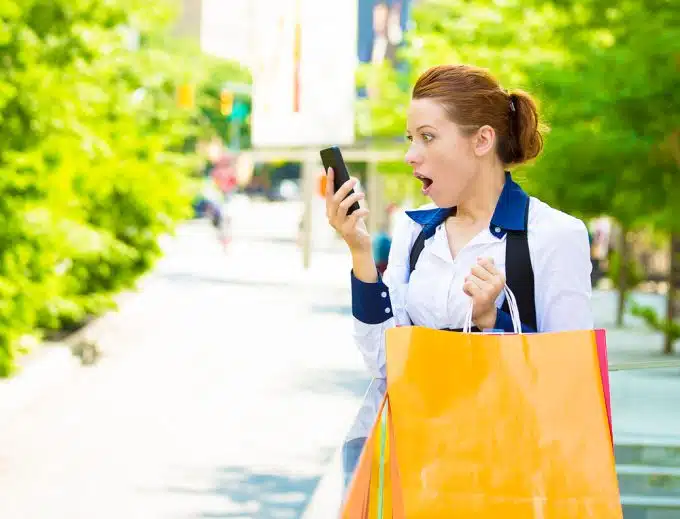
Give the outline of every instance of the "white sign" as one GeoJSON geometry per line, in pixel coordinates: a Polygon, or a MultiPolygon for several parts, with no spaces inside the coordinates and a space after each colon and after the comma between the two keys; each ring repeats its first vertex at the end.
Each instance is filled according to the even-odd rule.
{"type": "Polygon", "coordinates": [[[251,69],[253,77],[252,142],[255,147],[282,147],[338,145],[351,145],[354,141],[355,76],[357,60],[357,0],[251,0],[256,37],[252,43],[251,69]]]}
{"type": "Polygon", "coordinates": [[[250,65],[254,35],[253,17],[254,15],[253,0],[203,0],[201,11],[201,26],[200,41],[202,52],[226,59],[236,61],[246,66],[250,65]]]}

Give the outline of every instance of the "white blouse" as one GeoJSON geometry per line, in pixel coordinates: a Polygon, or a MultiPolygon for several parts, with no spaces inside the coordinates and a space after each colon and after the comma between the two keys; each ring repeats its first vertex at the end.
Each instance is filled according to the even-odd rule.
{"type": "MultiPolygon", "coordinates": [[[[498,202],[490,227],[481,231],[452,258],[441,211],[433,206],[425,206],[416,211],[407,211],[396,225],[386,273],[377,283],[363,283],[352,276],[352,302],[354,321],[354,339],[374,380],[347,439],[366,437],[374,421],[377,409],[385,390],[385,331],[394,326],[415,325],[438,329],[461,329],[471,300],[463,291],[464,280],[480,256],[491,257],[498,268],[505,273],[506,230],[528,230],[528,239],[535,284],[535,303],[538,332],[546,332],[593,328],[591,304],[591,265],[588,232],[583,222],[551,207],[535,198],[529,198],[508,174],[505,187],[498,202]],[[433,227],[413,273],[409,275],[410,248],[425,225],[433,227]],[[528,222],[524,222],[526,203],[529,203],[528,222]]],[[[500,309],[495,327],[512,332],[509,316],[500,309]]],[[[496,302],[499,310],[505,300],[502,292],[496,302]]]]}

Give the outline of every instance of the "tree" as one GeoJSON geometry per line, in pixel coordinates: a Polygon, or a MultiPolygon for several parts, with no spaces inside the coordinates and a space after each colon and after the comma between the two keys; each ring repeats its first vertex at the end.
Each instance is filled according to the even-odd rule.
{"type": "Polygon", "coordinates": [[[158,236],[172,231],[174,224],[191,213],[188,174],[198,166],[195,159],[183,152],[185,142],[201,133],[202,120],[193,112],[178,108],[175,95],[178,82],[190,80],[199,83],[211,71],[195,69],[155,44],[157,34],[173,17],[168,2],[147,3],[140,0],[6,0],[0,3],[0,190],[0,330],[0,377],[12,374],[21,351],[21,337],[40,328],[54,329],[72,326],[112,305],[111,295],[134,284],[139,275],[149,269],[159,254],[158,236]],[[140,33],[140,47],[129,45],[130,28],[140,33]]]}
{"type": "MultiPolygon", "coordinates": [[[[671,216],[673,202],[680,194],[676,178],[680,163],[673,162],[668,140],[678,131],[678,107],[680,103],[680,15],[669,1],[639,1],[618,5],[603,5],[602,1],[585,4],[588,10],[579,29],[570,31],[562,44],[570,49],[571,58],[567,64],[535,68],[537,90],[552,101],[551,122],[561,130],[550,137],[547,155],[532,172],[536,185],[548,199],[552,193],[553,201],[587,216],[604,213],[614,216],[622,226],[621,263],[625,263],[626,231],[642,225],[649,225],[668,233],[675,233],[678,224],[671,216]],[[561,168],[568,168],[573,174],[571,179],[554,173],[561,168]]],[[[671,311],[676,290],[669,290],[668,324],[680,315],[671,311]]],[[[672,353],[672,335],[667,332],[672,326],[662,325],[666,335],[665,353],[672,353]]],[[[563,2],[563,7],[571,12],[582,4],[563,2]]],[[[624,283],[620,288],[623,295],[627,288],[624,283]]],[[[621,268],[620,281],[626,279],[621,268]]],[[[619,316],[623,309],[621,296],[619,316]]]]}

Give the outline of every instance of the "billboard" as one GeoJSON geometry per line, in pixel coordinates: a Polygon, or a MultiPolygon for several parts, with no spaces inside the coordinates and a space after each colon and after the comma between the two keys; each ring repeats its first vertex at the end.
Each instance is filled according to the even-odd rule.
{"type": "Polygon", "coordinates": [[[202,51],[208,54],[235,61],[247,66],[251,58],[251,49],[254,38],[252,23],[253,15],[252,0],[202,0],[200,18],[201,22],[200,43],[202,51]]]}
{"type": "Polygon", "coordinates": [[[250,68],[253,78],[253,111],[251,116],[252,144],[256,147],[285,147],[320,146],[328,144],[349,145],[354,144],[355,98],[366,94],[356,90],[355,74],[358,63],[381,63],[388,60],[401,69],[396,56],[397,49],[403,44],[411,7],[415,0],[202,0],[201,44],[204,51],[224,58],[237,60],[250,68]]]}
{"type": "Polygon", "coordinates": [[[321,146],[333,144],[350,145],[354,142],[354,120],[355,78],[357,59],[357,3],[345,0],[251,0],[255,33],[259,36],[252,43],[251,71],[253,78],[252,142],[254,147],[284,147],[321,146]]]}

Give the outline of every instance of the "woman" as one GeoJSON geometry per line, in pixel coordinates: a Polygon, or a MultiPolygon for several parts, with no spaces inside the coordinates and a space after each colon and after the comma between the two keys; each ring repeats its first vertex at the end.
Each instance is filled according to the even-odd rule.
{"type": "Polygon", "coordinates": [[[328,222],[340,233],[351,251],[353,268],[351,278],[355,339],[374,381],[345,446],[346,476],[350,476],[385,389],[385,331],[392,326],[414,325],[453,330],[462,329],[469,305],[473,302],[473,322],[477,329],[512,331],[512,323],[504,302],[503,288],[507,281],[518,301],[523,331],[545,332],[592,328],[589,240],[586,226],[579,220],[554,209],[534,197],[530,198],[513,180],[507,169],[537,157],[543,144],[536,104],[525,91],[506,92],[490,74],[480,68],[461,66],[439,66],[426,71],[415,84],[408,113],[406,134],[410,143],[405,159],[412,168],[414,177],[422,183],[422,192],[435,203],[410,212],[396,225],[386,273],[379,277],[371,253],[371,240],[363,221],[369,210],[364,207],[347,217],[347,207],[365,196],[360,192],[344,198],[357,180],[351,179],[336,193],[327,190],[326,201],[328,222]]]}

